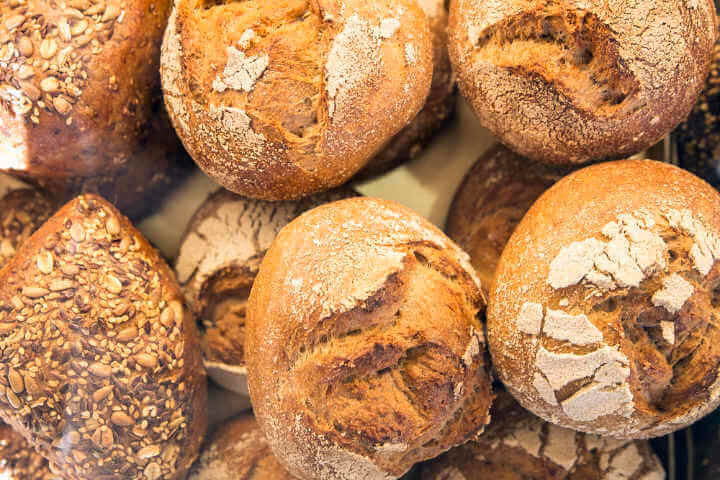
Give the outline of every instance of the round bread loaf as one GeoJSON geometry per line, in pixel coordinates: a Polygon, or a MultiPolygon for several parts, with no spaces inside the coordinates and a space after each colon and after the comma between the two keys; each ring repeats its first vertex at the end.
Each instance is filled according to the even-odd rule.
{"type": "Polygon", "coordinates": [[[704,179],[716,188],[720,187],[720,39],[716,42],[713,52],[710,74],[705,87],[687,119],[676,130],[674,134],[677,145],[679,165],[704,179]]]}
{"type": "Polygon", "coordinates": [[[370,178],[381,174],[417,157],[433,138],[451,119],[455,111],[457,99],[455,77],[452,70],[447,49],[447,35],[448,15],[444,0],[416,0],[429,20],[433,46],[433,75],[429,94],[422,109],[413,120],[391,139],[355,177],[359,180],[370,178]]]}
{"type": "Polygon", "coordinates": [[[54,204],[46,195],[26,186],[5,181],[10,177],[0,176],[0,269],[14,256],[18,248],[29,238],[31,234],[47,220],[54,211],[54,204]]]}
{"type": "Polygon", "coordinates": [[[458,0],[451,3],[449,39],[450,56],[457,73],[460,88],[483,124],[515,151],[529,158],[552,163],[579,163],[610,158],[624,158],[652,146],[684,119],[694,104],[706,78],[717,30],[715,10],[712,0],[571,0],[560,2],[549,0],[458,0]]]}
{"type": "Polygon", "coordinates": [[[629,160],[591,166],[567,176],[543,194],[516,228],[498,263],[488,310],[488,334],[494,366],[503,382],[523,406],[553,423],[582,431],[625,438],[644,438],[661,435],[686,426],[716,408],[720,394],[720,333],[714,319],[719,315],[720,255],[720,195],[702,180],[675,166],[647,160],[629,160]]]}
{"type": "Polygon", "coordinates": [[[4,424],[0,426],[0,478],[11,480],[61,480],[60,476],[53,473],[50,468],[48,461],[33,449],[22,436],[14,431],[10,426],[4,424]]]}
{"type": "Polygon", "coordinates": [[[158,71],[161,41],[171,4],[170,0],[70,0],[59,2],[44,0],[6,0],[0,4],[0,169],[31,180],[65,199],[81,191],[95,191],[108,198],[126,213],[137,216],[154,204],[148,199],[168,187],[176,175],[177,162],[183,149],[173,132],[163,108],[158,71]]]}
{"type": "Polygon", "coordinates": [[[127,478],[149,480],[181,480],[196,457],[205,430],[206,384],[195,321],[183,306],[181,291],[168,267],[126,218],[100,197],[84,194],[64,206],[29,238],[0,272],[0,339],[4,347],[0,359],[0,416],[22,435],[68,479],[127,478]]]}
{"type": "Polygon", "coordinates": [[[296,201],[272,202],[244,198],[223,189],[211,194],[193,216],[183,237],[175,267],[176,274],[188,303],[200,322],[205,366],[210,377],[222,386],[248,396],[245,360],[245,313],[248,296],[262,259],[278,232],[292,220],[305,211],[325,203],[359,195],[349,188],[342,188],[296,201]]]}
{"type": "Polygon", "coordinates": [[[181,0],[176,3],[164,41],[161,69],[166,105],[178,133],[191,154],[203,170],[229,190],[250,197],[271,200],[292,199],[334,187],[348,180],[386,143],[419,112],[428,93],[432,75],[432,42],[426,17],[413,0],[287,0],[280,3],[257,0],[224,3],[207,0],[181,0]]]}
{"type": "Polygon", "coordinates": [[[458,245],[470,255],[471,262],[480,279],[486,295],[489,291],[498,261],[506,244],[517,225],[540,195],[571,169],[543,165],[519,156],[501,145],[495,145],[478,160],[467,174],[455,195],[449,211],[446,226],[446,232],[458,245]]]}
{"type": "Polygon", "coordinates": [[[486,432],[475,440],[454,449],[421,467],[421,480],[484,480],[488,479],[517,480],[523,479],[552,480],[665,480],[665,472],[659,460],[653,453],[647,441],[620,440],[572,431],[543,421],[524,410],[506,394],[500,394],[493,405],[491,423],[486,432]]]}
{"type": "Polygon", "coordinates": [[[378,199],[357,197],[320,206],[298,217],[279,233],[263,260],[248,302],[246,349],[249,388],[256,416],[278,459],[294,475],[302,479],[396,479],[421,460],[429,459],[481,432],[489,420],[488,412],[492,397],[490,381],[486,367],[483,328],[479,315],[484,303],[480,285],[465,253],[421,216],[395,203],[378,199]]]}

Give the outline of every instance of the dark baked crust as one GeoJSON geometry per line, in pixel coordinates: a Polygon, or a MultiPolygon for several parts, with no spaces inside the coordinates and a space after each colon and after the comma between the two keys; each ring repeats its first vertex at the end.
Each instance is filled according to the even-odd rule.
{"type": "Polygon", "coordinates": [[[47,0],[31,0],[26,2],[4,1],[0,7],[0,146],[3,152],[0,169],[33,181],[65,200],[82,191],[101,192],[123,211],[133,216],[144,213],[153,196],[165,189],[177,172],[172,172],[184,153],[163,111],[158,70],[161,39],[171,4],[170,0],[69,0],[61,5],[47,0]]]}
{"type": "Polygon", "coordinates": [[[446,231],[453,240],[470,255],[471,262],[479,277],[486,293],[489,291],[498,261],[506,244],[515,228],[538,197],[571,169],[543,165],[522,157],[500,145],[495,145],[478,160],[469,171],[455,194],[447,218],[446,231]]]}
{"type": "Polygon", "coordinates": [[[459,0],[450,4],[450,56],[457,73],[460,89],[482,122],[505,144],[521,155],[540,161],[563,164],[628,157],[653,145],[685,118],[695,102],[707,75],[717,30],[716,14],[712,0],[634,0],[612,5],[603,0],[557,2],[553,0],[459,0]]]}
{"type": "Polygon", "coordinates": [[[260,0],[220,3],[199,0],[178,1],[166,35],[161,68],[166,105],[178,133],[195,161],[224,187],[241,195],[269,200],[293,199],[328,189],[347,181],[395,134],[421,110],[432,79],[432,46],[427,19],[413,0],[336,1],[285,0],[271,4],[260,0]]]}
{"type": "Polygon", "coordinates": [[[246,350],[250,391],[257,418],[278,458],[298,478],[393,478],[404,474],[414,463],[434,456],[473,437],[485,426],[492,395],[486,365],[479,313],[485,302],[466,255],[439,231],[415,213],[392,202],[360,197],[323,205],[300,216],[281,231],[263,261],[249,300],[246,350]]]}
{"type": "Polygon", "coordinates": [[[184,307],[180,290],[169,268],[124,216],[102,198],[86,194],[65,205],[26,242],[0,272],[0,335],[5,346],[0,357],[0,416],[57,466],[67,479],[120,477],[181,480],[197,455],[206,424],[206,383],[194,318],[184,307]]]}

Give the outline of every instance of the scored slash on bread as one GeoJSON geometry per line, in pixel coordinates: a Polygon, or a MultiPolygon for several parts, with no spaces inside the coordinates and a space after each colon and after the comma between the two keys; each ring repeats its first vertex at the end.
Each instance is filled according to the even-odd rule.
{"type": "Polygon", "coordinates": [[[183,306],[181,292],[169,268],[131,224],[113,206],[95,195],[82,195],[63,207],[20,247],[11,261],[0,272],[0,416],[55,465],[69,479],[119,477],[180,480],[195,458],[205,429],[206,385],[194,320],[183,306]]]}

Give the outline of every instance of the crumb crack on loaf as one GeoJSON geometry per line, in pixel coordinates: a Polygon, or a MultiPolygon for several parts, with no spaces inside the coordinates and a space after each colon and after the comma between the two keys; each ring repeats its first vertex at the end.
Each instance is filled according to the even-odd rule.
{"type": "Polygon", "coordinates": [[[639,89],[639,84],[620,57],[617,44],[613,38],[613,31],[594,14],[578,9],[571,9],[552,1],[533,11],[527,11],[504,19],[480,32],[470,31],[471,41],[475,46],[475,56],[520,75],[536,75],[553,86],[580,109],[593,114],[610,115],[639,89]]]}

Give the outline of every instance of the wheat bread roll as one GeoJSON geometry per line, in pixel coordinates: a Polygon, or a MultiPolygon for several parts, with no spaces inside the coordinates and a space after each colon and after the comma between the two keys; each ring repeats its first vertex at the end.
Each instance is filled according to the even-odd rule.
{"type": "Polygon", "coordinates": [[[416,0],[429,20],[433,46],[433,75],[429,93],[424,105],[415,118],[391,139],[354,178],[358,180],[368,179],[384,173],[400,165],[417,157],[434,138],[452,119],[455,113],[457,98],[456,80],[451,67],[447,46],[448,13],[445,0],[416,0]]]}
{"type": "Polygon", "coordinates": [[[480,157],[468,172],[456,192],[450,207],[446,223],[446,232],[458,245],[470,255],[471,262],[480,279],[486,294],[488,294],[498,261],[506,244],[517,225],[540,195],[563,176],[570,172],[570,168],[543,165],[520,156],[501,145],[496,144],[480,157]]]}
{"type": "Polygon", "coordinates": [[[499,394],[491,409],[493,419],[486,432],[475,440],[454,449],[421,466],[420,480],[485,480],[489,479],[508,480],[532,479],[537,480],[665,480],[665,472],[660,461],[655,455],[647,441],[620,440],[577,432],[548,423],[529,413],[512,400],[509,394],[499,394]]]}
{"type": "Polygon", "coordinates": [[[205,0],[178,0],[169,23],[163,47],[161,71],[166,104],[178,134],[200,168],[226,188],[241,195],[268,200],[294,199],[342,184],[368,162],[374,154],[419,112],[429,91],[432,75],[433,47],[427,18],[414,0],[285,0],[278,2],[252,1],[221,3],[205,0]]]}
{"type": "Polygon", "coordinates": [[[628,157],[655,144],[688,115],[704,84],[717,31],[717,22],[713,0],[598,0],[557,2],[550,0],[456,0],[450,6],[449,49],[461,92],[469,102],[482,123],[505,144],[523,156],[545,162],[566,164],[628,157]]]}
{"type": "Polygon", "coordinates": [[[211,194],[193,215],[183,236],[175,266],[175,271],[189,306],[198,319],[202,338],[201,342],[208,375],[220,385],[241,394],[248,395],[245,359],[245,321],[247,302],[252,285],[264,255],[279,231],[292,220],[305,211],[325,203],[359,195],[349,188],[341,188],[295,201],[273,202],[244,198],[223,189],[211,194]]]}
{"type": "Polygon", "coordinates": [[[431,458],[483,431],[492,397],[484,353],[483,328],[479,315],[485,301],[467,255],[422,217],[395,202],[359,197],[323,205],[301,215],[279,233],[263,260],[248,302],[246,349],[249,387],[255,414],[275,454],[291,474],[301,479],[396,479],[421,460],[431,458]]]}
{"type": "Polygon", "coordinates": [[[7,0],[0,5],[0,170],[31,180],[64,200],[80,192],[89,191],[102,193],[125,213],[135,216],[145,213],[152,204],[152,198],[168,188],[179,173],[177,163],[184,153],[163,109],[158,71],[161,40],[171,6],[170,0],[68,0],[62,3],[43,0],[7,0]]]}
{"type": "Polygon", "coordinates": [[[488,336],[493,362],[501,380],[524,407],[559,426],[621,438],[644,438],[659,436],[684,427],[716,408],[719,396],[720,334],[715,326],[720,269],[716,261],[720,256],[720,195],[705,182],[678,167],[647,160],[631,160],[591,166],[565,177],[540,197],[514,231],[498,263],[488,310],[488,336]]]}
{"type": "Polygon", "coordinates": [[[116,209],[98,196],[82,195],[64,206],[28,239],[0,272],[0,339],[4,346],[0,360],[0,416],[53,464],[66,479],[134,478],[146,480],[181,480],[196,457],[205,428],[207,386],[194,319],[183,305],[182,294],[169,268],[150,245],[116,209]]]}

